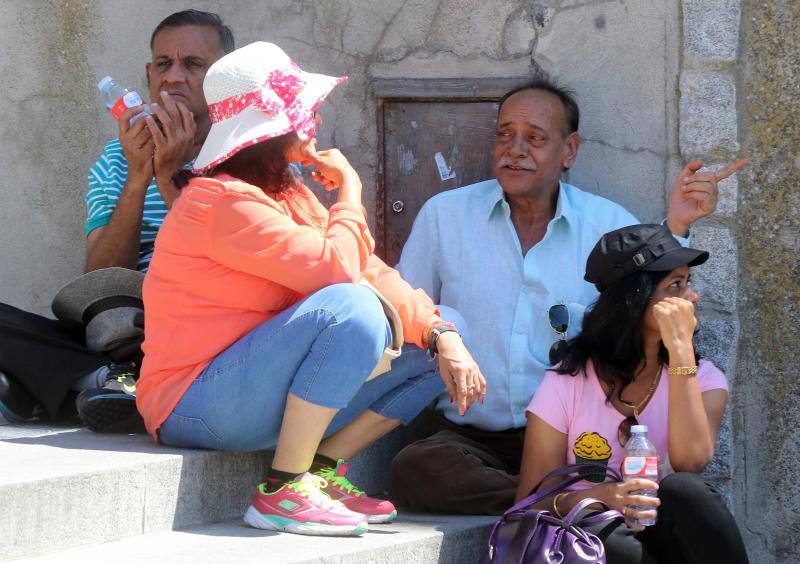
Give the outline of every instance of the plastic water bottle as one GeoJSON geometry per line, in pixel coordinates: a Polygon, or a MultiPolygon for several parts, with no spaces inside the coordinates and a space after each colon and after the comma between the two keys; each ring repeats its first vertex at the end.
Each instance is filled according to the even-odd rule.
{"type": "Polygon", "coordinates": [[[130,122],[132,125],[135,121],[148,115],[152,115],[149,105],[145,104],[143,100],[139,94],[120,85],[111,76],[107,76],[99,81],[98,87],[106,107],[118,122],[120,117],[127,109],[142,106],[144,106],[144,110],[131,118],[130,122]]]}
{"type": "MultiPolygon", "coordinates": [[[[647,425],[632,425],[631,430],[631,436],[625,447],[625,456],[622,466],[622,472],[625,482],[638,477],[654,481],[658,481],[658,453],[654,446],[647,438],[647,425]]],[[[644,519],[628,519],[628,524],[649,526],[656,524],[656,517],[644,519]]],[[[633,494],[657,497],[657,492],[652,490],[635,490],[633,494]]],[[[656,507],[631,505],[630,508],[634,510],[654,510],[656,507]]]]}

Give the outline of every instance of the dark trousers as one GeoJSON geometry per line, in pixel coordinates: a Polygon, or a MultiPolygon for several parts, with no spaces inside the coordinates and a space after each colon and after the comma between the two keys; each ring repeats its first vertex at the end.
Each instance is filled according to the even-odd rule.
{"type": "Polygon", "coordinates": [[[470,426],[456,425],[437,415],[433,421],[434,435],[412,443],[398,453],[392,464],[392,494],[400,505],[415,511],[450,514],[481,514],[500,515],[514,503],[524,441],[524,428],[498,432],[486,431],[470,426]]]}
{"type": "Polygon", "coordinates": [[[660,482],[658,494],[661,501],[656,524],[646,528],[642,533],[635,533],[623,523],[618,522],[602,527],[587,528],[602,540],[606,551],[608,564],[670,563],[724,563],[729,564],[748,563],[748,557],[738,528],[721,495],[695,473],[680,472],[669,476],[660,482]]]}
{"type": "Polygon", "coordinates": [[[0,370],[26,389],[37,402],[41,404],[52,418],[69,415],[74,408],[74,402],[66,402],[73,384],[82,376],[112,361],[105,356],[88,350],[84,343],[83,328],[70,328],[57,321],[24,311],[9,305],[0,303],[0,370]]]}

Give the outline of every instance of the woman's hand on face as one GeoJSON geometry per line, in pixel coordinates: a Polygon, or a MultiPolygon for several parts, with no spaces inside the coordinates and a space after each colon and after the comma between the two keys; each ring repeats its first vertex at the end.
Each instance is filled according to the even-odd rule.
{"type": "Polygon", "coordinates": [[[336,148],[321,151],[317,151],[315,145],[316,141],[312,139],[309,143],[302,145],[301,152],[303,159],[301,162],[304,166],[313,165],[317,168],[311,174],[312,178],[323,186],[328,191],[336,189],[342,185],[347,177],[351,175],[357,176],[357,174],[344,155],[336,148]]]}
{"type": "Polygon", "coordinates": [[[658,324],[662,340],[668,351],[673,351],[677,348],[684,347],[692,347],[692,339],[697,323],[695,315],[695,305],[691,301],[676,297],[669,297],[660,301],[653,306],[653,314],[658,324]]]}
{"type": "Polygon", "coordinates": [[[483,403],[486,392],[486,382],[478,366],[456,332],[444,332],[438,337],[436,342],[438,361],[441,376],[445,383],[452,402],[458,404],[459,414],[463,416],[474,402],[478,400],[483,403]]]}
{"type": "Polygon", "coordinates": [[[643,531],[645,527],[640,525],[632,526],[629,521],[633,519],[641,519],[655,517],[657,509],[661,503],[659,498],[632,493],[638,490],[645,490],[658,491],[658,484],[654,481],[642,478],[636,478],[626,482],[611,482],[602,484],[593,488],[592,496],[606,503],[609,507],[622,513],[626,518],[626,523],[634,531],[643,531]],[[642,506],[649,508],[645,510],[636,510],[629,506],[642,506]]]}

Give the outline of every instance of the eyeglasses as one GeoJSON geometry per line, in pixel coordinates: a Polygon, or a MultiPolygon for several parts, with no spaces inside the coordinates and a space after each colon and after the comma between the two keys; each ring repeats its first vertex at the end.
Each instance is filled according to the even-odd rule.
{"type": "Polygon", "coordinates": [[[567,339],[567,331],[570,320],[569,310],[565,304],[561,303],[550,307],[548,311],[549,322],[552,330],[561,337],[554,342],[549,351],[549,361],[551,365],[557,364],[563,357],[566,351],[567,339]]]}

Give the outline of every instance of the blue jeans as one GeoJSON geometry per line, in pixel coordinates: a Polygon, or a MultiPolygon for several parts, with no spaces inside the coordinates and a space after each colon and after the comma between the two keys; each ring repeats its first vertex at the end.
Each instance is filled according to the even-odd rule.
{"type": "MultiPolygon", "coordinates": [[[[288,393],[314,404],[339,410],[324,435],[329,436],[347,425],[367,409],[407,424],[445,389],[434,362],[428,359],[426,352],[414,345],[406,345],[401,356],[392,362],[392,371],[365,382],[391,338],[390,327],[379,301],[369,289],[353,284],[337,284],[320,290],[254,329],[217,356],[194,381],[159,430],[161,443],[173,446],[238,451],[274,449],[277,443],[288,393]]],[[[444,317],[459,322],[461,317],[453,310],[441,308],[444,317]]]]}

